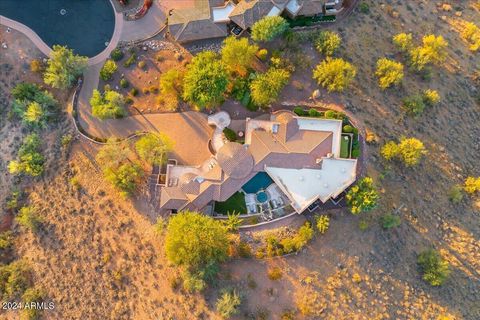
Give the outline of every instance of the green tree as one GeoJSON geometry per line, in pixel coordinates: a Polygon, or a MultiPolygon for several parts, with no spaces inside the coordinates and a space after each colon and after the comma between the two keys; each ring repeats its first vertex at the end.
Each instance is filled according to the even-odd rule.
{"type": "Polygon", "coordinates": [[[172,151],[173,147],[173,142],[166,135],[162,134],[156,134],[150,133],[143,136],[135,143],[135,147],[136,151],[140,158],[150,164],[155,165],[160,165],[166,162],[166,156],[168,152],[172,151]]]}
{"type": "Polygon", "coordinates": [[[123,141],[121,143],[114,138],[110,138],[104,146],[100,149],[95,158],[98,163],[104,168],[115,168],[119,166],[123,163],[127,161],[131,153],[127,143],[123,141]]]}
{"type": "Polygon", "coordinates": [[[241,76],[245,76],[252,65],[256,54],[259,49],[257,45],[253,45],[249,43],[248,38],[242,38],[238,39],[232,36],[225,39],[221,51],[221,57],[222,61],[226,67],[231,73],[235,73],[241,76]]]}
{"type": "Polygon", "coordinates": [[[191,62],[187,67],[184,79],[183,98],[187,101],[194,104],[201,109],[213,107],[222,101],[225,92],[227,88],[228,80],[227,72],[223,64],[218,58],[217,54],[211,51],[204,51],[193,58],[191,62]]]}
{"type": "Polygon", "coordinates": [[[393,37],[393,41],[394,45],[401,51],[404,52],[408,52],[412,49],[413,45],[413,37],[411,33],[405,34],[407,33],[401,33],[396,35],[393,37]]]}
{"type": "Polygon", "coordinates": [[[279,16],[266,16],[260,20],[255,23],[254,24],[251,29],[252,30],[251,35],[253,40],[257,42],[261,42],[270,41],[281,35],[287,31],[289,27],[288,22],[283,18],[279,16]]]}
{"type": "Polygon", "coordinates": [[[22,260],[18,260],[6,265],[0,265],[0,292],[2,295],[4,300],[8,300],[16,297],[24,293],[30,284],[30,279],[29,281],[31,271],[30,267],[22,260]]]}
{"type": "Polygon", "coordinates": [[[111,90],[106,91],[103,95],[96,89],[95,89],[90,100],[90,103],[92,107],[92,115],[102,120],[115,118],[114,119],[123,117],[127,114],[124,107],[125,105],[125,101],[123,96],[119,93],[115,91],[111,90]]]}
{"type": "Polygon", "coordinates": [[[393,85],[397,85],[401,83],[404,76],[404,68],[402,63],[392,60],[386,58],[382,58],[377,61],[376,77],[378,77],[379,85],[383,90],[393,85]]]}
{"type": "Polygon", "coordinates": [[[105,81],[107,81],[111,79],[113,75],[117,70],[118,69],[117,65],[114,61],[109,59],[110,60],[107,60],[100,71],[100,78],[105,81]]]}
{"type": "Polygon", "coordinates": [[[39,151],[40,146],[41,142],[37,134],[31,134],[26,136],[18,152],[18,160],[14,160],[10,161],[8,166],[10,174],[21,174],[23,173],[32,176],[38,176],[42,174],[44,169],[44,157],[39,151]]]}
{"type": "Polygon", "coordinates": [[[196,212],[185,211],[171,217],[167,229],[167,234],[165,242],[166,254],[169,261],[177,265],[186,267],[190,269],[197,270],[211,263],[216,263],[224,261],[227,256],[227,251],[228,243],[227,232],[221,222],[196,212]]]}
{"type": "Polygon", "coordinates": [[[241,303],[241,298],[239,294],[234,290],[224,290],[221,294],[216,303],[216,309],[220,316],[225,319],[229,319],[240,311],[239,307],[241,303]]]}
{"type": "Polygon", "coordinates": [[[159,84],[160,94],[160,99],[165,105],[169,110],[174,110],[177,108],[179,100],[181,97],[183,89],[183,85],[184,71],[176,69],[170,69],[165,73],[160,76],[159,84]]]}
{"type": "Polygon", "coordinates": [[[443,259],[437,251],[433,249],[429,249],[420,253],[418,256],[417,262],[421,269],[422,275],[423,280],[424,280],[433,286],[439,286],[443,284],[448,277],[450,273],[449,265],[447,261],[443,259]]]}
{"type": "Polygon", "coordinates": [[[341,38],[339,34],[335,32],[326,30],[328,31],[323,31],[319,33],[316,37],[314,41],[315,46],[318,51],[324,55],[328,56],[332,56],[335,52],[341,45],[341,38]]]}
{"type": "Polygon", "coordinates": [[[368,211],[373,209],[377,206],[379,197],[378,193],[374,185],[372,177],[365,177],[358,181],[356,185],[351,188],[346,195],[346,199],[352,213],[356,215],[357,214],[368,211]]]}
{"type": "Polygon", "coordinates": [[[318,84],[326,88],[329,92],[336,91],[342,91],[346,89],[354,79],[356,75],[356,68],[351,64],[340,58],[335,58],[335,59],[327,57],[327,59],[321,62],[315,69],[313,74],[313,78],[317,80],[318,84]]]}
{"type": "Polygon", "coordinates": [[[116,168],[109,167],[104,170],[105,179],[114,185],[120,192],[122,196],[128,196],[134,193],[144,174],[142,168],[138,165],[134,163],[125,163],[116,168]]]}
{"type": "Polygon", "coordinates": [[[72,87],[77,79],[87,67],[88,58],[73,54],[73,50],[69,49],[65,46],[54,45],[47,63],[47,67],[44,74],[44,82],[54,88],[65,89],[72,87]]]}
{"type": "Polygon", "coordinates": [[[266,73],[257,75],[250,85],[251,95],[252,100],[255,105],[263,107],[268,105],[276,101],[280,92],[287,83],[290,76],[290,73],[287,71],[282,69],[270,68],[266,73]]]}
{"type": "Polygon", "coordinates": [[[43,220],[37,213],[35,207],[31,206],[25,206],[20,209],[18,214],[16,218],[15,219],[17,223],[26,229],[27,229],[35,233],[38,231],[43,221],[43,220]]]}
{"type": "Polygon", "coordinates": [[[22,119],[23,122],[27,125],[34,128],[38,127],[42,128],[45,127],[55,114],[58,107],[58,103],[49,91],[44,91],[35,84],[27,83],[19,83],[11,91],[13,97],[12,108],[13,113],[22,119]]]}

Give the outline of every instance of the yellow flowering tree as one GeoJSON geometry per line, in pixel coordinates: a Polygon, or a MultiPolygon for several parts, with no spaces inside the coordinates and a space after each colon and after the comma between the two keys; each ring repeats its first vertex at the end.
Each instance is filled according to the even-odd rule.
{"type": "Polygon", "coordinates": [[[348,192],[346,196],[347,204],[349,205],[351,213],[356,215],[363,212],[371,210],[376,207],[379,199],[378,193],[374,185],[372,177],[365,177],[357,182],[357,184],[351,188],[348,192]]]}
{"type": "Polygon", "coordinates": [[[476,177],[468,177],[465,181],[464,189],[467,193],[472,194],[476,192],[480,191],[480,177],[474,178],[476,177]]]}

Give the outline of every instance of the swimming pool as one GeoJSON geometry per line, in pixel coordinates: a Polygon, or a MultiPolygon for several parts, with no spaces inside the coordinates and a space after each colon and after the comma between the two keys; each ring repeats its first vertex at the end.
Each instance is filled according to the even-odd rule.
{"type": "Polygon", "coordinates": [[[267,173],[263,172],[260,172],[257,174],[250,180],[245,184],[243,185],[242,189],[247,193],[256,193],[262,189],[266,189],[269,185],[273,183],[273,181],[267,173]]]}
{"type": "Polygon", "coordinates": [[[115,21],[114,10],[109,0],[0,0],[0,15],[4,16],[21,23],[27,26],[37,33],[40,38],[50,47],[56,44],[65,45],[74,50],[78,54],[90,57],[97,55],[105,49],[112,37],[114,31],[115,21]]]}

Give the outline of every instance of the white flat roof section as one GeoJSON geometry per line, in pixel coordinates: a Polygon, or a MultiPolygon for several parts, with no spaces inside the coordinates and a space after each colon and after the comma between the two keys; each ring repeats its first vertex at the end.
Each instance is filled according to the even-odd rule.
{"type": "Polygon", "coordinates": [[[271,167],[265,167],[265,170],[278,186],[282,189],[292,202],[292,205],[298,213],[302,212],[312,203],[318,198],[324,203],[330,199],[336,197],[341,193],[356,180],[356,173],[357,159],[342,159],[322,158],[322,169],[295,169],[271,167]]]}
{"type": "Polygon", "coordinates": [[[296,15],[301,8],[301,7],[297,0],[290,0],[286,6],[286,10],[290,12],[291,14],[296,15]]]}
{"type": "Polygon", "coordinates": [[[332,148],[332,152],[336,158],[340,158],[341,140],[342,128],[343,124],[341,120],[327,119],[306,118],[302,117],[297,118],[300,131],[301,130],[321,131],[332,132],[333,134],[332,148]]]}
{"type": "Polygon", "coordinates": [[[268,12],[267,16],[278,16],[281,14],[282,10],[279,8],[275,6],[273,6],[269,13],[268,12]]]}
{"type": "Polygon", "coordinates": [[[229,15],[234,10],[235,6],[233,3],[229,2],[223,7],[216,7],[212,8],[212,10],[213,18],[214,22],[226,22],[230,21],[229,15]]]}

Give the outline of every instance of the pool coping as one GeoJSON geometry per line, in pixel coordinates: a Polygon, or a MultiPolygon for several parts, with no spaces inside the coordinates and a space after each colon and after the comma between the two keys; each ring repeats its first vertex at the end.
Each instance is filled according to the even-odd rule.
{"type": "MultiPolygon", "coordinates": [[[[96,55],[88,59],[88,65],[94,65],[102,62],[109,57],[112,50],[115,49],[120,41],[124,21],[123,14],[116,11],[112,0],[109,0],[111,6],[114,13],[115,20],[114,25],[114,30],[111,38],[107,47],[103,51],[96,55]]],[[[52,50],[34,30],[24,24],[12,19],[6,17],[0,14],[0,24],[5,26],[16,30],[22,33],[30,39],[41,52],[49,57],[52,50]]]]}

